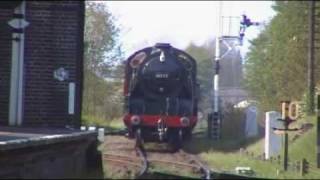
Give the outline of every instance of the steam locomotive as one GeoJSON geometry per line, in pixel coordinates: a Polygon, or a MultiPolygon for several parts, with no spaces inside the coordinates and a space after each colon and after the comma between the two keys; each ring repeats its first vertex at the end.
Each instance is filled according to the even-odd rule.
{"type": "Polygon", "coordinates": [[[158,43],[151,47],[145,48],[136,52],[127,59],[125,69],[124,89],[125,105],[125,115],[123,120],[128,130],[128,136],[142,142],[147,141],[155,141],[168,142],[179,146],[185,140],[191,138],[192,130],[195,126],[197,122],[197,118],[198,84],[196,78],[196,61],[184,51],[177,49],[166,43],[158,43]]]}

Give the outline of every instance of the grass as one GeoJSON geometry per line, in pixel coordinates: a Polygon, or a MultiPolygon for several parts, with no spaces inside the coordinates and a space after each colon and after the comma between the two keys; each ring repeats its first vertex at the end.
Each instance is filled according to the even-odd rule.
{"type": "MultiPolygon", "coordinates": [[[[211,144],[211,148],[207,148],[204,152],[199,152],[200,157],[204,160],[215,170],[219,172],[226,172],[235,173],[235,168],[239,166],[250,167],[254,170],[255,173],[254,176],[265,178],[282,178],[295,177],[297,173],[290,173],[292,172],[277,175],[277,172],[281,173],[281,166],[273,164],[266,162],[254,160],[248,157],[242,156],[236,151],[226,151],[223,149],[235,149],[239,144],[232,143],[228,141],[221,143],[205,143],[207,144],[211,144]]],[[[204,145],[200,142],[203,145],[199,148],[203,148],[204,145]]]]}
{"type": "MultiPolygon", "coordinates": [[[[200,133],[200,129],[205,130],[203,127],[199,129],[195,129],[196,134],[191,142],[187,143],[184,148],[187,151],[197,154],[211,166],[213,170],[235,173],[235,168],[238,166],[247,166],[252,168],[255,172],[254,176],[259,178],[286,179],[298,179],[305,178],[316,179],[320,178],[320,170],[314,169],[304,176],[300,176],[299,172],[289,170],[286,172],[282,171],[282,165],[281,165],[267,161],[255,160],[245,156],[241,156],[239,152],[240,147],[245,147],[247,151],[252,152],[258,155],[262,154],[264,150],[264,139],[252,138],[254,139],[238,139],[237,141],[227,140],[222,140],[218,142],[214,142],[208,139],[206,132],[200,133]]],[[[313,128],[302,135],[295,141],[289,144],[289,162],[301,161],[304,158],[314,166],[316,162],[316,130],[315,126],[313,128]]],[[[307,117],[307,120],[300,120],[299,124],[306,122],[315,124],[315,117],[307,117]]],[[[292,132],[289,136],[290,140],[294,135],[292,132]]]]}
{"type": "MultiPolygon", "coordinates": [[[[260,178],[283,179],[299,179],[303,178],[312,179],[318,179],[320,176],[320,170],[316,170],[314,169],[304,176],[300,176],[299,172],[291,171],[284,172],[282,169],[282,165],[266,161],[256,160],[245,156],[241,156],[238,149],[245,147],[247,151],[252,152],[257,155],[262,154],[264,150],[264,138],[239,139],[235,140],[231,139],[217,142],[212,141],[207,138],[206,129],[206,121],[201,121],[194,130],[194,136],[192,140],[184,145],[184,150],[191,153],[197,154],[210,165],[211,169],[221,172],[235,173],[235,168],[239,166],[250,167],[254,170],[255,174],[252,175],[260,178]]],[[[296,141],[289,143],[289,162],[299,161],[305,158],[313,166],[315,166],[316,160],[316,126],[313,126],[313,128],[302,135],[296,141]]],[[[110,128],[111,129],[120,129],[125,128],[121,119],[117,119],[109,121],[102,121],[102,119],[84,116],[84,120],[88,123],[102,125],[110,128]]],[[[295,124],[307,123],[305,122],[315,124],[316,120],[315,117],[308,117],[304,120],[300,120],[295,124]]],[[[156,167],[166,172],[167,168],[164,167],[156,167]]],[[[295,133],[290,133],[289,138],[292,139],[295,133]]],[[[130,173],[126,176],[131,177],[130,173]]]]}
{"type": "Polygon", "coordinates": [[[125,128],[125,126],[122,120],[123,119],[115,119],[110,122],[109,127],[116,129],[121,129],[125,128]]]}
{"type": "MultiPolygon", "coordinates": [[[[302,158],[306,158],[307,160],[308,161],[314,164],[316,163],[316,126],[313,127],[313,128],[298,139],[292,144],[289,144],[289,155],[291,158],[289,159],[297,160],[301,160],[302,158]]],[[[309,122],[313,123],[315,126],[316,122],[316,118],[314,117],[309,117],[309,122]]]]}
{"type": "Polygon", "coordinates": [[[110,123],[111,122],[98,117],[90,115],[82,115],[82,123],[83,125],[92,126],[108,126],[110,123]]]}
{"type": "Polygon", "coordinates": [[[125,128],[124,124],[121,118],[114,119],[110,120],[105,120],[101,118],[95,117],[96,116],[83,115],[82,118],[82,124],[87,126],[91,126],[104,127],[106,131],[110,131],[109,132],[121,130],[125,128]]]}
{"type": "Polygon", "coordinates": [[[280,178],[297,178],[298,173],[290,171],[289,171],[285,173],[280,169],[282,169],[281,165],[276,164],[265,161],[262,161],[254,160],[250,158],[239,155],[241,154],[233,153],[228,153],[218,152],[210,151],[212,152],[205,153],[201,153],[200,156],[207,161],[210,166],[213,169],[219,172],[224,172],[235,173],[235,168],[238,167],[250,167],[252,168],[254,172],[253,176],[255,177],[262,178],[273,178],[271,179],[280,178]]]}
{"type": "Polygon", "coordinates": [[[149,166],[148,173],[149,171],[152,175],[152,172],[157,172],[166,173],[170,174],[183,176],[191,178],[196,178],[196,176],[195,174],[190,172],[190,171],[182,169],[178,167],[176,167],[165,165],[154,165],[152,164],[150,168],[149,166]]]}

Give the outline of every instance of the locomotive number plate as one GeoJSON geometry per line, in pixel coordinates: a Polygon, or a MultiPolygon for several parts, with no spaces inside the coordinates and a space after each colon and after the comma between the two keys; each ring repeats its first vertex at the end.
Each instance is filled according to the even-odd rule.
{"type": "Polygon", "coordinates": [[[168,78],[169,76],[169,74],[161,73],[156,73],[155,76],[157,78],[168,78]]]}

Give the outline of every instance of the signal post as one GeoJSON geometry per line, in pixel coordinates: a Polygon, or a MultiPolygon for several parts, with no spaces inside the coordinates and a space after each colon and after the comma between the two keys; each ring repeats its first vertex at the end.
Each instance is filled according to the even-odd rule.
{"type": "Polygon", "coordinates": [[[283,158],[283,168],[286,172],[288,168],[288,132],[291,131],[297,131],[301,129],[297,128],[294,128],[290,129],[289,126],[292,122],[295,122],[298,117],[298,107],[299,107],[297,103],[288,101],[283,101],[281,102],[282,112],[282,118],[277,120],[282,122],[284,128],[273,128],[274,132],[277,134],[282,134],[284,135],[284,139],[283,158]]]}

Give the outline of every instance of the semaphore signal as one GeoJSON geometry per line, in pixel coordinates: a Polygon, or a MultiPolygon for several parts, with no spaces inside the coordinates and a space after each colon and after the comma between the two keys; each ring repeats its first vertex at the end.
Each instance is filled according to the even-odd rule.
{"type": "Polygon", "coordinates": [[[256,26],[258,26],[262,23],[258,22],[252,22],[250,18],[249,18],[244,14],[243,13],[242,18],[240,22],[240,29],[239,33],[240,45],[244,44],[243,43],[243,37],[245,36],[245,32],[246,28],[247,28],[253,25],[256,26]]]}

